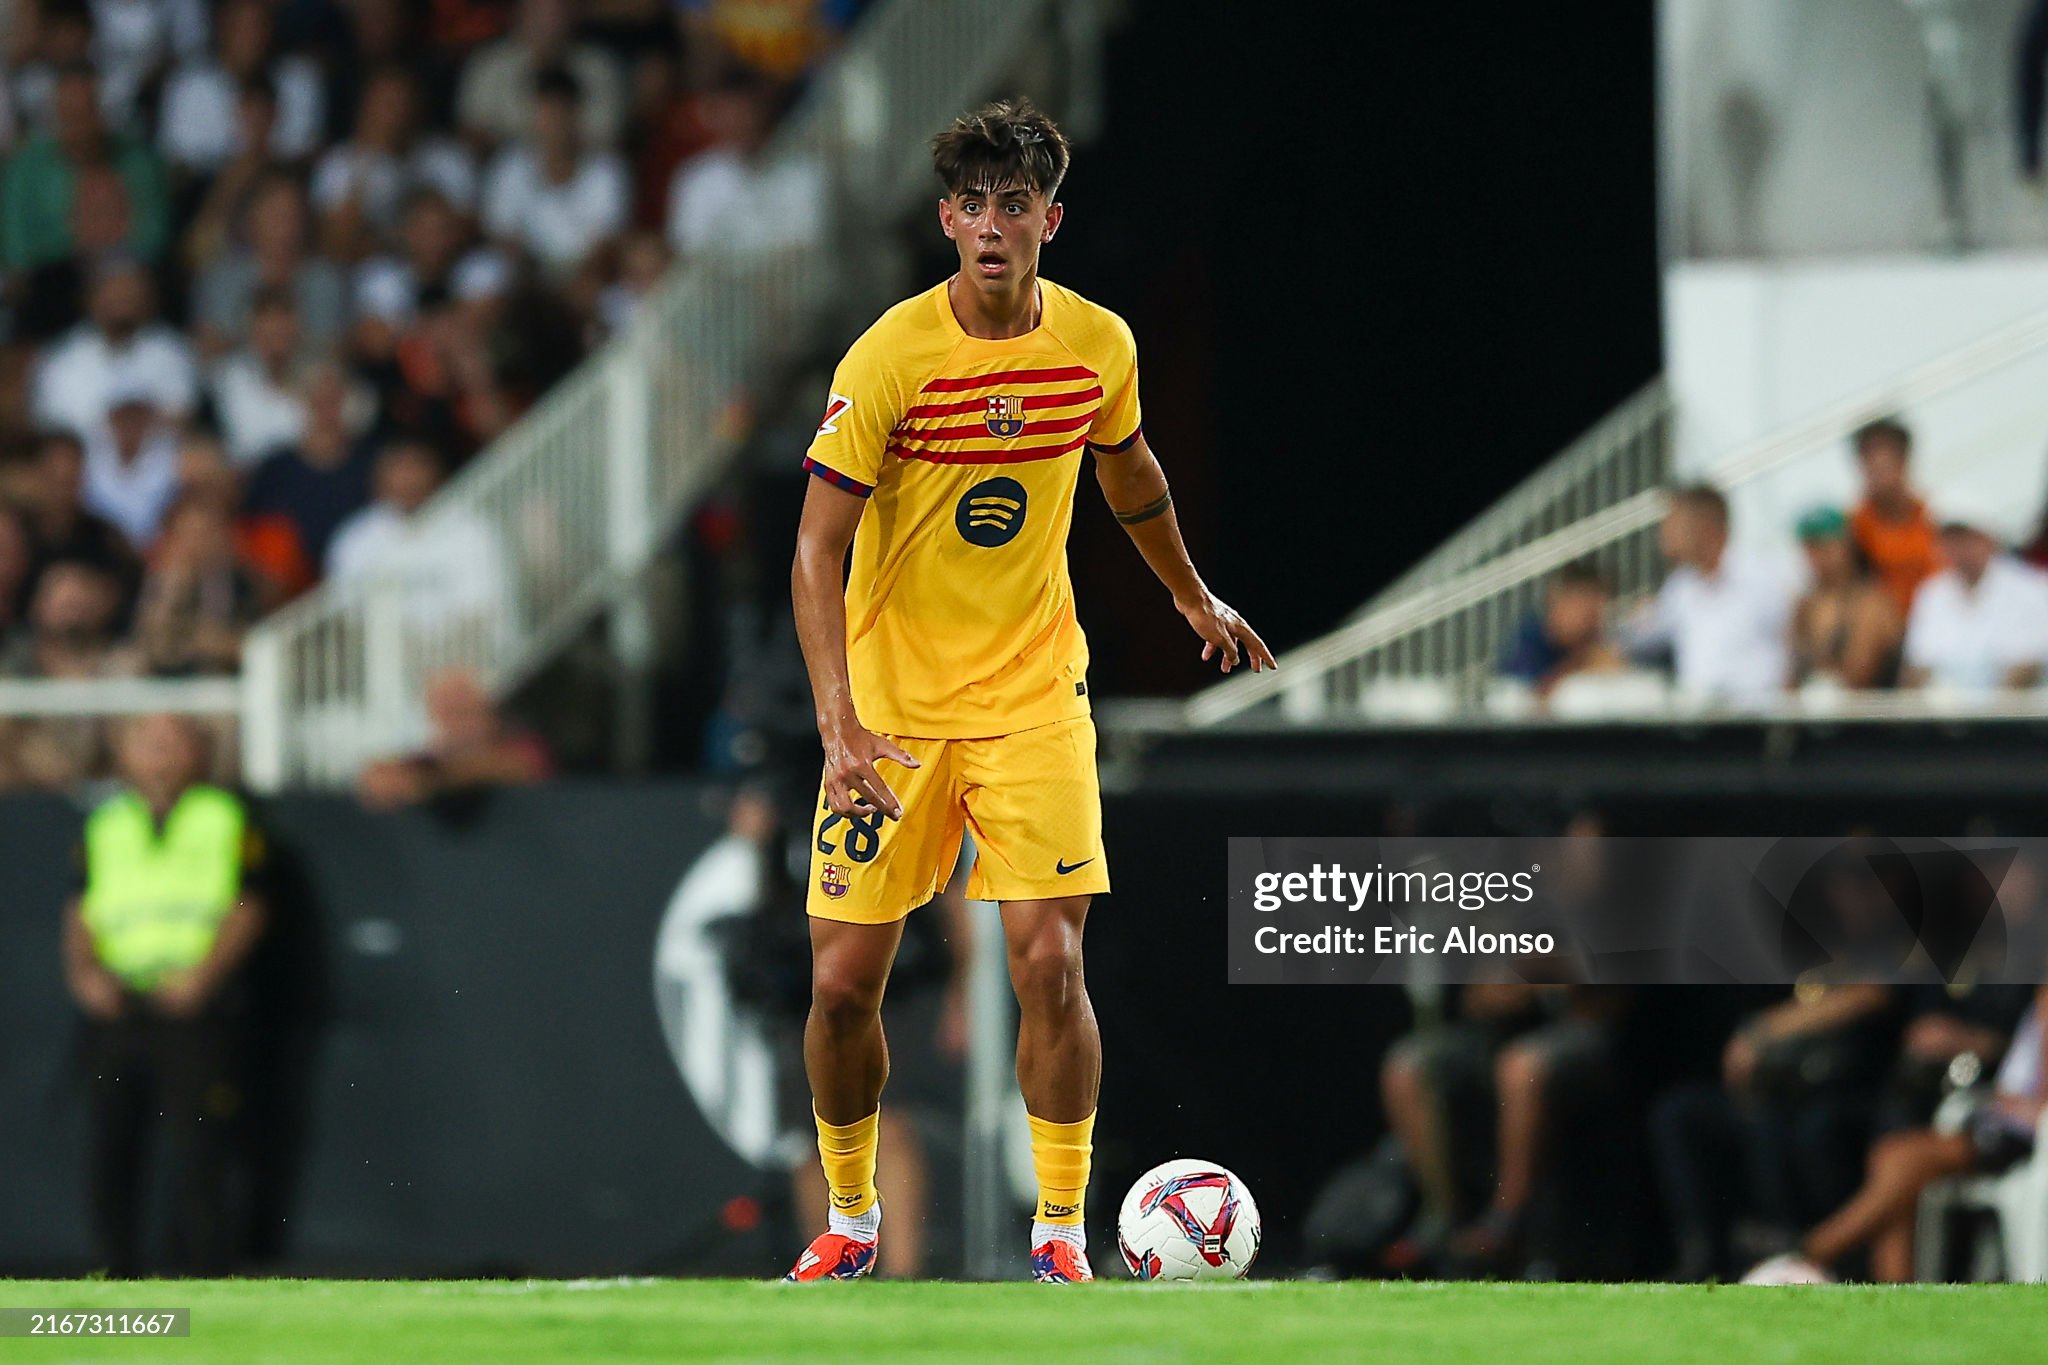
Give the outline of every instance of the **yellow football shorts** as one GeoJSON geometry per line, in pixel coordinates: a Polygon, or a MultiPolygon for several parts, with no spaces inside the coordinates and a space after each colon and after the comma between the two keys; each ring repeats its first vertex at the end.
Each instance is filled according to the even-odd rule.
{"type": "Polygon", "coordinates": [[[964,830],[972,830],[979,853],[966,891],[970,899],[1003,901],[1041,899],[1107,892],[1110,888],[1102,832],[1093,720],[1085,716],[998,737],[978,739],[924,739],[889,736],[922,764],[914,770],[886,760],[876,766],[905,809],[899,822],[869,811],[850,818],[830,811],[821,783],[814,824],[808,911],[814,917],[855,923],[890,924],[928,902],[942,889],[956,864],[964,830]]]}

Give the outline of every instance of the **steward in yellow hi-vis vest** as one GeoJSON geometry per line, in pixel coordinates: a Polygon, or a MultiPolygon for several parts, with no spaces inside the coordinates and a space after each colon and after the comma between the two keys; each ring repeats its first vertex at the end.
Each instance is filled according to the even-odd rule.
{"type": "Polygon", "coordinates": [[[205,734],[187,718],[154,715],[128,723],[116,748],[128,786],[90,813],[79,848],[79,888],[66,913],[64,938],[66,983],[86,1022],[82,1056],[90,1105],[93,1228],[101,1266],[119,1276],[141,1271],[143,1192],[153,1187],[144,1160],[152,1151],[168,1165],[173,1201],[164,1272],[213,1276],[234,1269],[239,1216],[230,1177],[241,1109],[246,1025],[238,1008],[238,976],[263,929],[265,911],[255,881],[264,864],[264,845],[239,797],[199,780],[207,761],[205,734]]]}
{"type": "Polygon", "coordinates": [[[107,799],[88,819],[84,840],[85,885],[81,915],[98,961],[129,990],[146,994],[172,974],[199,968],[213,951],[221,926],[240,898],[245,861],[252,834],[242,802],[222,789],[202,784],[187,788],[160,818],[134,790],[107,799]]]}

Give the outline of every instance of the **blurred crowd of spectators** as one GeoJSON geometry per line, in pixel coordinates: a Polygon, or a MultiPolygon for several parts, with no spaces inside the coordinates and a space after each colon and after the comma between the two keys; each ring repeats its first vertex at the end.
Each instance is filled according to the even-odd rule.
{"type": "MultiPolygon", "coordinates": [[[[813,167],[766,164],[761,153],[776,119],[854,15],[851,0],[218,0],[16,0],[0,76],[0,680],[233,673],[245,630],[264,613],[324,578],[365,575],[407,550],[406,522],[446,478],[631,315],[673,258],[800,246],[822,232],[823,185],[813,167]]],[[[105,771],[105,728],[90,722],[0,722],[0,785],[60,786],[105,771]]],[[[490,558],[443,546],[454,573],[490,558]]]]}
{"type": "Polygon", "coordinates": [[[1961,490],[1929,500],[1910,479],[1913,434],[1896,418],[1866,424],[1852,439],[1863,489],[1854,507],[1814,507],[1793,528],[1805,560],[1803,579],[1730,542],[1730,505],[1718,490],[1704,483],[1675,490],[1658,538],[1670,571],[1655,598],[1616,622],[1609,583],[1592,564],[1570,565],[1547,583],[1543,607],[1523,622],[1500,659],[1499,677],[1546,703],[1563,687],[1585,699],[1630,697],[1629,682],[1651,667],[1667,664],[1678,692],[1701,703],[1766,708],[1790,691],[1817,700],[1846,691],[1917,689],[1941,696],[1977,699],[2041,687],[2048,673],[2048,525],[2021,526],[2007,503],[1961,490]]]}

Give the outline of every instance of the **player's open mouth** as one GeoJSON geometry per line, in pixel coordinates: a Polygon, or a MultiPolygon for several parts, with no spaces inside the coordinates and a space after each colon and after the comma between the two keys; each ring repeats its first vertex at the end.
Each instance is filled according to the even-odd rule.
{"type": "Polygon", "coordinates": [[[1007,262],[1000,254],[984,252],[977,257],[977,267],[986,275],[992,275],[1000,273],[1007,268],[1007,262]]]}

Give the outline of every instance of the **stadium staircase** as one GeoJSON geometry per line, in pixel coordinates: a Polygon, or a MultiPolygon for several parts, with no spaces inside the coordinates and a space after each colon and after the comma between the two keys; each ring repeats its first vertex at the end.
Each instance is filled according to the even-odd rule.
{"type": "MultiPolygon", "coordinates": [[[[1622,611],[1654,590],[1664,572],[1655,537],[1675,471],[1673,398],[1661,379],[1647,386],[1329,633],[1279,655],[1279,671],[1237,675],[1176,704],[1140,703],[1112,711],[1109,724],[1127,734],[1253,727],[1345,727],[1367,725],[1488,725],[1582,719],[1669,721],[1699,706],[1649,678],[1628,678],[1590,698],[1579,713],[1532,715],[1524,696],[1495,684],[1493,667],[1509,634],[1538,603],[1546,575],[1571,561],[1590,559],[1608,576],[1622,611]]],[[[1942,432],[1941,488],[1960,482],[2001,492],[2032,486],[2048,431],[2048,312],[2010,323],[1726,455],[1689,477],[1708,479],[1730,494],[1736,528],[1783,528],[1847,467],[1846,442],[1858,425],[1881,413],[1899,411],[1942,432]]],[[[1908,692],[1790,695],[1781,708],[1846,721],[1942,714],[2048,715],[2048,703],[2037,693],[1966,702],[1908,692]]]]}

